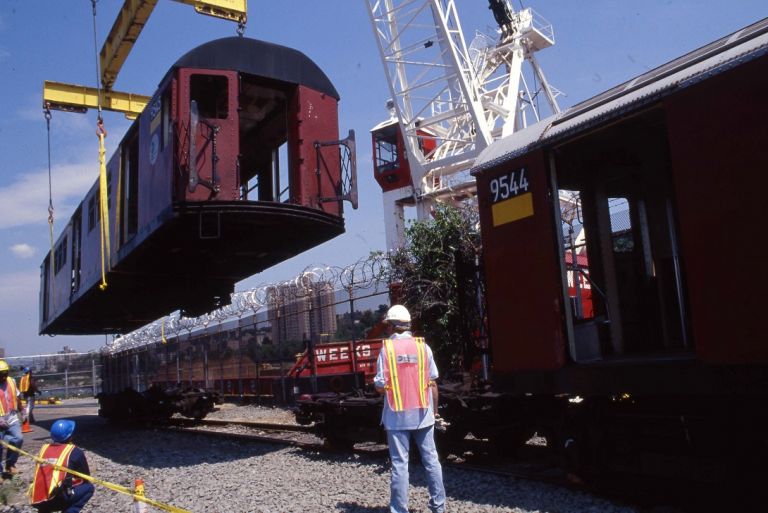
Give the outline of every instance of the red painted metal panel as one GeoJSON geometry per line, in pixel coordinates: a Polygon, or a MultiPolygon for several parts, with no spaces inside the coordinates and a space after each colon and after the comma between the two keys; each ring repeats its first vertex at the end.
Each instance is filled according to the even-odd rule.
{"type": "Polygon", "coordinates": [[[292,202],[302,205],[320,209],[327,213],[338,215],[342,213],[341,202],[333,201],[320,201],[320,198],[330,198],[338,196],[340,191],[340,157],[337,145],[321,148],[322,159],[319,169],[315,142],[329,142],[338,140],[338,124],[337,99],[301,85],[296,88],[289,109],[289,135],[290,181],[292,202]]]}
{"type": "MultiPolygon", "coordinates": [[[[376,372],[376,361],[382,345],[382,339],[374,339],[354,342],[354,356],[352,350],[352,342],[341,342],[318,345],[314,351],[318,376],[351,373],[353,368],[358,372],[364,372],[366,382],[371,384],[376,372]]],[[[312,371],[306,351],[287,374],[294,377],[310,376],[312,371]]]]}
{"type": "Polygon", "coordinates": [[[688,287],[688,297],[694,342],[698,356],[707,363],[755,363],[768,361],[768,347],[764,322],[768,275],[761,243],[768,186],[768,103],[764,98],[768,87],[768,57],[763,57],[691,87],[666,102],[668,128],[680,231],[679,237],[688,287]]]}
{"type": "Polygon", "coordinates": [[[561,367],[565,360],[565,340],[562,315],[562,287],[558,270],[556,241],[545,158],[543,151],[536,151],[477,174],[477,179],[486,279],[489,326],[492,343],[493,370],[496,375],[519,370],[554,369],[561,367]],[[521,168],[528,183],[527,192],[520,189],[519,194],[506,200],[514,207],[516,202],[530,201],[531,210],[504,211],[506,205],[498,193],[498,179],[516,172],[515,180],[519,181],[521,168]],[[492,180],[496,180],[496,195],[491,190],[492,180]]]}

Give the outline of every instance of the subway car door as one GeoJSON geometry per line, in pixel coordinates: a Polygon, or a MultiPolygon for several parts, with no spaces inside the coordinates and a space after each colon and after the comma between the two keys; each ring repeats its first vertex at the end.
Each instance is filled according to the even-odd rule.
{"type": "Polygon", "coordinates": [[[237,73],[233,72],[213,70],[181,69],[179,75],[181,89],[179,110],[180,134],[180,158],[185,184],[178,184],[177,191],[183,190],[183,198],[187,201],[229,201],[239,199],[237,160],[239,149],[237,101],[237,73]]]}

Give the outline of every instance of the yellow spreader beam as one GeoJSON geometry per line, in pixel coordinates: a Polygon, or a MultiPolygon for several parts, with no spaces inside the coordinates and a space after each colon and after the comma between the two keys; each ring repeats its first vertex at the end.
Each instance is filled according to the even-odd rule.
{"type": "Polygon", "coordinates": [[[79,112],[84,112],[89,108],[96,108],[101,104],[102,109],[112,111],[123,112],[127,118],[134,119],[140,114],[152,98],[147,96],[115,91],[101,91],[101,102],[99,102],[99,90],[95,88],[50,81],[44,81],[43,103],[52,109],[79,112]]]}
{"type": "MultiPolygon", "coordinates": [[[[107,37],[100,53],[100,61],[102,86],[108,89],[112,87],[122,66],[155,7],[158,0],[125,0],[123,5],[107,37]]],[[[247,15],[247,0],[174,0],[178,2],[193,6],[198,13],[244,23],[247,15]]]]}
{"type": "MultiPolygon", "coordinates": [[[[100,52],[101,83],[103,88],[101,109],[124,112],[128,118],[135,119],[150,99],[145,96],[111,91],[120,70],[156,5],[158,0],[125,0],[100,52]]],[[[45,81],[44,89],[44,104],[47,102],[51,108],[81,112],[98,106],[98,92],[96,88],[45,81]]],[[[247,17],[247,0],[173,0],[178,2],[193,6],[198,13],[238,22],[244,24],[247,17]]]]}

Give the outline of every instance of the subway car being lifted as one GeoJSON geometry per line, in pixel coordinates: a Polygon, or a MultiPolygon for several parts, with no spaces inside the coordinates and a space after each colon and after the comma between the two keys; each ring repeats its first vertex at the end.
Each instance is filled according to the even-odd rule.
{"type": "Polygon", "coordinates": [[[98,182],[93,186],[76,210],[41,267],[40,330],[41,334],[87,334],[127,332],[178,309],[191,317],[227,304],[235,283],[344,232],[343,200],[357,206],[354,133],[339,141],[337,104],[340,96],[324,72],[304,54],[293,49],[248,38],[232,37],[205,43],[180,58],[165,75],[151,101],[129,129],[107,165],[108,219],[100,220],[98,182]],[[106,287],[102,287],[102,238],[106,232],[110,239],[110,252],[105,257],[106,287]]]}

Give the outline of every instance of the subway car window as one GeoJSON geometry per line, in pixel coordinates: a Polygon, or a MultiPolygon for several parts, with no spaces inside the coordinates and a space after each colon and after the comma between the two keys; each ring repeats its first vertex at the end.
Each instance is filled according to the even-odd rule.
{"type": "Polygon", "coordinates": [[[227,78],[223,76],[201,75],[192,75],[190,79],[190,101],[197,101],[199,115],[204,118],[215,119],[226,119],[228,116],[228,82],[227,78]]]}

